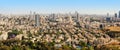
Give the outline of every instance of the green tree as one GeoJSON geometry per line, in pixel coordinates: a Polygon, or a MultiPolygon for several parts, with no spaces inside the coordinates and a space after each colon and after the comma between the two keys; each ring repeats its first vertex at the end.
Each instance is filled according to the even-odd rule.
{"type": "Polygon", "coordinates": [[[1,45],[0,50],[10,50],[10,47],[8,46],[4,46],[6,45],[2,46],[1,45]]]}
{"type": "Polygon", "coordinates": [[[0,36],[2,33],[3,32],[0,32],[0,36]]]}
{"type": "Polygon", "coordinates": [[[94,50],[95,49],[91,46],[90,45],[88,49],[90,50],[94,50]]]}
{"type": "Polygon", "coordinates": [[[84,47],[88,46],[86,45],[88,44],[82,41],[80,42],[80,46],[84,47]]]}

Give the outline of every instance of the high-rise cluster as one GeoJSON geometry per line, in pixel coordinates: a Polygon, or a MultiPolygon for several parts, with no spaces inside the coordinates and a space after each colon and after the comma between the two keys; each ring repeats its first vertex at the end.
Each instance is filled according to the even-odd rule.
{"type": "Polygon", "coordinates": [[[115,14],[115,18],[120,18],[120,10],[118,16],[116,12],[115,14]]]}

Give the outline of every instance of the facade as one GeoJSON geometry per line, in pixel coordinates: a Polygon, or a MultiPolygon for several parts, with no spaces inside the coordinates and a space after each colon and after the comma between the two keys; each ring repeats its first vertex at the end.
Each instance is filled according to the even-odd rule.
{"type": "Polygon", "coordinates": [[[119,12],[119,19],[120,17],[120,10],[119,12]]]}
{"type": "Polygon", "coordinates": [[[115,18],[117,18],[117,13],[115,13],[115,18]]]}
{"type": "Polygon", "coordinates": [[[40,26],[40,15],[36,14],[35,15],[35,26],[40,26]]]}
{"type": "Polygon", "coordinates": [[[106,19],[107,22],[110,22],[111,20],[110,16],[109,18],[108,16],[106,19]]]}
{"type": "Polygon", "coordinates": [[[79,19],[79,14],[76,10],[75,14],[76,16],[76,20],[78,23],[79,19]]]}

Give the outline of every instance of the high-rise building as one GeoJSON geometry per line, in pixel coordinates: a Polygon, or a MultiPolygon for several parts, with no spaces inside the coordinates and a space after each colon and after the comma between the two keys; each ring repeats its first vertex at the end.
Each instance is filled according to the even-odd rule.
{"type": "Polygon", "coordinates": [[[40,26],[40,15],[39,14],[35,14],[35,26],[40,26]]]}
{"type": "Polygon", "coordinates": [[[76,20],[78,23],[79,19],[79,14],[76,10],[75,14],[76,16],[76,20]]]}
{"type": "Polygon", "coordinates": [[[107,13],[107,17],[109,17],[109,13],[107,13]]]}
{"type": "Polygon", "coordinates": [[[120,17],[120,10],[119,12],[119,19],[120,17]]]}
{"type": "Polygon", "coordinates": [[[77,21],[79,21],[79,13],[77,13],[77,21]]]}
{"type": "Polygon", "coordinates": [[[54,22],[55,20],[55,14],[52,14],[53,20],[54,22]]]}
{"type": "Polygon", "coordinates": [[[34,17],[32,13],[32,11],[30,11],[29,18],[31,20],[35,19],[34,18],[34,17]]]}
{"type": "Polygon", "coordinates": [[[117,13],[115,13],[115,18],[117,18],[117,13]]]}
{"type": "Polygon", "coordinates": [[[110,17],[106,17],[106,21],[109,22],[111,21],[111,18],[110,17]]]}

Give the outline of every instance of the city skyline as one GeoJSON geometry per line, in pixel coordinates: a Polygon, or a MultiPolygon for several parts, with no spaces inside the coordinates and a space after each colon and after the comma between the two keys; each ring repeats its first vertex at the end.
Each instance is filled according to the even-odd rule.
{"type": "Polygon", "coordinates": [[[114,13],[118,13],[120,9],[119,4],[120,6],[119,0],[2,0],[0,3],[0,8],[1,6],[0,11],[0,13],[3,14],[29,14],[30,11],[40,13],[65,13],[74,12],[76,11],[80,13],[81,14],[106,14],[108,13],[113,15],[114,13]]]}
{"type": "Polygon", "coordinates": [[[120,0],[1,0],[0,3],[0,50],[120,50],[120,5],[120,0]]]}

